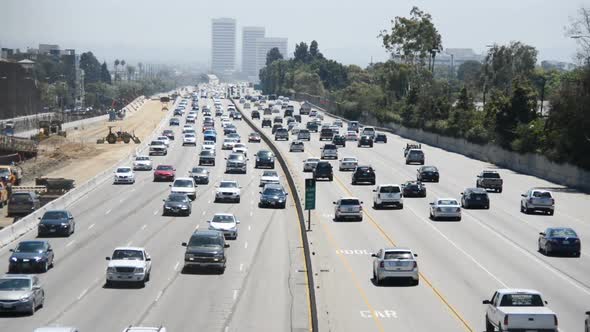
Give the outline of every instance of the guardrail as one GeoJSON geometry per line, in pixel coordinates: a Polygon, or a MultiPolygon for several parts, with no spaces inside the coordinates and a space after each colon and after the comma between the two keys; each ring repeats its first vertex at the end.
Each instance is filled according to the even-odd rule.
{"type": "MultiPolygon", "coordinates": [[[[133,151],[126,156],[115,163],[100,173],[56,199],[50,202],[34,212],[28,215],[9,226],[0,230],[0,248],[6,246],[15,241],[30,231],[36,229],[38,222],[38,218],[42,216],[47,210],[61,209],[65,209],[87,195],[111,177],[112,173],[112,169],[120,165],[131,162],[135,155],[146,148],[151,139],[145,141],[133,151]]],[[[152,136],[155,137],[171,116],[172,112],[168,112],[167,116],[162,119],[152,136]]]]}
{"type": "Polygon", "coordinates": [[[231,97],[229,99],[232,103],[237,111],[242,113],[242,118],[253,130],[259,134],[261,138],[269,147],[275,155],[276,159],[279,163],[284,173],[291,191],[296,207],[301,234],[305,259],[309,298],[311,319],[311,330],[315,332],[319,331],[318,320],[316,297],[315,293],[314,278],[311,260],[311,256],[305,223],[304,212],[300,197],[293,177],[290,172],[285,159],[282,155],[279,150],[274,144],[273,140],[268,137],[264,132],[255,125],[249,117],[243,114],[242,110],[231,97]]]}

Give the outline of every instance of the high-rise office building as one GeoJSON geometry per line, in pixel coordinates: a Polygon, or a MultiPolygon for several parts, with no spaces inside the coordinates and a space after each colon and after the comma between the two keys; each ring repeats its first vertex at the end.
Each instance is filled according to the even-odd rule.
{"type": "Polygon", "coordinates": [[[257,59],[256,46],[256,42],[258,38],[265,38],[265,27],[243,27],[242,34],[242,72],[249,77],[257,77],[258,75],[257,67],[256,63],[257,59]]]}
{"type": "Polygon", "coordinates": [[[263,38],[256,38],[256,73],[266,65],[266,57],[268,52],[273,48],[278,48],[280,53],[284,59],[288,59],[287,48],[287,38],[272,38],[267,37],[263,38]]]}
{"type": "Polygon", "coordinates": [[[219,18],[215,19],[212,19],[212,46],[211,71],[222,76],[228,76],[232,74],[235,68],[236,44],[236,23],[235,19],[229,18],[219,18]]]}

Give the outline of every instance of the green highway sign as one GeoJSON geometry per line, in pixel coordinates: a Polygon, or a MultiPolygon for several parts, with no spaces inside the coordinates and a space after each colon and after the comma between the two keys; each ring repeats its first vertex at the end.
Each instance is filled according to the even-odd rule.
{"type": "Polygon", "coordinates": [[[316,187],[316,183],[315,179],[311,178],[307,178],[309,179],[305,179],[305,210],[313,210],[315,209],[316,187]]]}

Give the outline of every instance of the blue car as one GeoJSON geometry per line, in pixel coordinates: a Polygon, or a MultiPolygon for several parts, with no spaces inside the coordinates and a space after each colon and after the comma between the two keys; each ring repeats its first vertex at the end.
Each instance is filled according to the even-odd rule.
{"type": "Polygon", "coordinates": [[[48,269],[53,266],[54,257],[54,253],[48,241],[35,240],[21,241],[15,249],[9,249],[12,253],[9,259],[9,273],[28,271],[32,271],[47,272],[48,269]]]}
{"type": "Polygon", "coordinates": [[[216,142],[216,136],[217,136],[215,131],[211,130],[206,130],[204,133],[204,140],[207,141],[211,141],[216,142]]]}
{"type": "Polygon", "coordinates": [[[546,255],[550,255],[556,253],[569,254],[579,258],[581,251],[581,242],[576,232],[570,228],[554,227],[556,228],[547,228],[544,232],[538,233],[540,234],[538,242],[539,251],[546,255]]]}

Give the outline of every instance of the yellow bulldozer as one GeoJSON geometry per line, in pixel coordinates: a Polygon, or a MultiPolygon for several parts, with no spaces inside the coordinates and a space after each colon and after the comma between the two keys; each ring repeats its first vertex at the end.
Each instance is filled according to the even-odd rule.
{"type": "Polygon", "coordinates": [[[39,130],[38,134],[32,136],[31,139],[40,141],[47,138],[51,136],[57,135],[61,136],[66,137],[67,135],[66,131],[61,128],[63,124],[61,120],[40,120],[38,126],[39,130]]]}
{"type": "Polygon", "coordinates": [[[132,141],[136,144],[140,144],[141,140],[136,136],[135,136],[134,132],[130,133],[122,130],[120,127],[118,131],[113,132],[112,128],[116,126],[108,126],[109,132],[106,137],[97,140],[97,144],[103,144],[106,142],[109,144],[114,144],[118,142],[123,142],[127,144],[132,141]]]}

